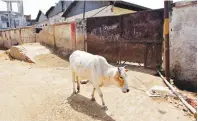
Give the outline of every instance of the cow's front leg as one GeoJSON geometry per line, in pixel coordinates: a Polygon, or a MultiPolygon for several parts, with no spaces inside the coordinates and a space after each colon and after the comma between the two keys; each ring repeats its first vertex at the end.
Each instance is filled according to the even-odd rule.
{"type": "Polygon", "coordinates": [[[91,96],[91,100],[94,101],[95,101],[94,93],[95,93],[96,88],[93,88],[93,90],[91,96]]]}
{"type": "Polygon", "coordinates": [[[81,92],[80,91],[80,83],[78,77],[79,76],[76,76],[77,86],[77,93],[81,92]]]}
{"type": "Polygon", "coordinates": [[[105,104],[103,97],[103,93],[102,93],[100,88],[98,86],[96,89],[98,92],[102,102],[102,106],[104,110],[108,110],[107,106],[105,104]]]}

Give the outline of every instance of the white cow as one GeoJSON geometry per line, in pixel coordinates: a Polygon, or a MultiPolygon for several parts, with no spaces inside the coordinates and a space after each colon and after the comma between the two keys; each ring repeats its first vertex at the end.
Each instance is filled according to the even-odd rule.
{"type": "MultiPolygon", "coordinates": [[[[95,101],[94,95],[95,91],[96,90],[97,90],[102,101],[102,105],[105,110],[107,109],[104,102],[103,95],[100,88],[102,86],[116,85],[121,88],[123,93],[129,92],[127,80],[126,81],[127,76],[126,72],[129,71],[123,67],[115,67],[109,64],[108,63],[104,57],[98,55],[94,55],[83,51],[76,50],[70,55],[69,59],[72,72],[73,89],[73,93],[76,94],[75,86],[75,82],[78,82],[77,83],[77,89],[79,93],[80,91],[80,84],[79,78],[89,80],[89,82],[91,82],[93,86],[93,90],[91,95],[92,99],[90,100],[95,101]]],[[[85,82],[80,83],[82,84],[85,82]]]]}

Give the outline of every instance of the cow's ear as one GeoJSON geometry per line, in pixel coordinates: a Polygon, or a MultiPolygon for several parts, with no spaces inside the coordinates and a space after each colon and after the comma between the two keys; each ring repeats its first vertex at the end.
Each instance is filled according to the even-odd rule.
{"type": "Polygon", "coordinates": [[[125,72],[128,72],[130,70],[126,69],[125,68],[125,72]]]}

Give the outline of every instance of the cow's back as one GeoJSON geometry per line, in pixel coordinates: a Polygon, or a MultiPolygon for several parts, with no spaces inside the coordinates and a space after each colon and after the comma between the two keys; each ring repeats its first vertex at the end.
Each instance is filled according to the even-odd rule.
{"type": "Polygon", "coordinates": [[[93,67],[94,59],[95,61],[95,56],[89,53],[82,51],[76,50],[78,51],[75,51],[71,54],[69,59],[71,68],[73,69],[71,70],[75,72],[77,76],[79,76],[83,78],[84,76],[84,78],[88,78],[92,75],[90,75],[93,67]]]}
{"type": "Polygon", "coordinates": [[[75,51],[71,54],[69,59],[70,63],[74,63],[79,64],[84,66],[88,66],[93,59],[94,59],[94,55],[91,54],[83,51],[75,50],[77,51],[75,51]]]}
{"type": "Polygon", "coordinates": [[[75,72],[77,76],[79,76],[87,78],[91,78],[91,75],[94,74],[95,74],[100,77],[101,76],[103,76],[107,66],[108,66],[108,64],[105,58],[101,56],[95,55],[82,51],[76,50],[78,51],[75,51],[71,54],[69,59],[70,63],[71,66],[73,71],[75,72]]]}

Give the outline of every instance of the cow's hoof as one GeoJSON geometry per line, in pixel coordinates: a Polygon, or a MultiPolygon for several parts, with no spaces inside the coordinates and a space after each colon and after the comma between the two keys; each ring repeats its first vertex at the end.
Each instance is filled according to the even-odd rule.
{"type": "Polygon", "coordinates": [[[76,95],[78,93],[75,91],[71,94],[76,95]]]}
{"type": "Polygon", "coordinates": [[[103,106],[102,108],[106,111],[108,110],[107,106],[103,106]]]}
{"type": "Polygon", "coordinates": [[[91,98],[91,101],[95,101],[95,98],[91,98]]]}
{"type": "Polygon", "coordinates": [[[78,90],[77,93],[80,93],[80,90],[78,90]]]}

